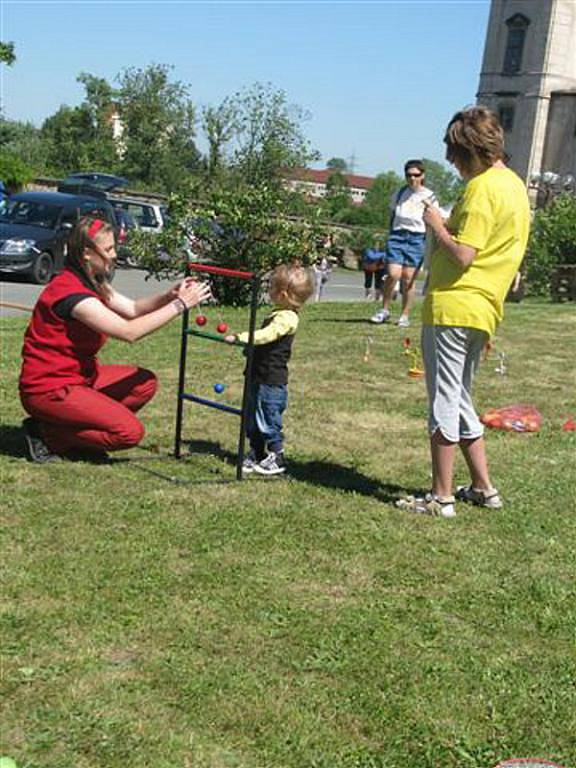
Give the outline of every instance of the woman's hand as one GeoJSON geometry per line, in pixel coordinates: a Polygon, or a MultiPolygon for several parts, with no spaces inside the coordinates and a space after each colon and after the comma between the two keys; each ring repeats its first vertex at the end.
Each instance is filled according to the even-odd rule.
{"type": "Polygon", "coordinates": [[[166,293],[166,304],[175,299],[179,297],[179,291],[182,285],[186,284],[188,285],[194,282],[197,282],[195,278],[188,276],[182,280],[172,286],[166,293]]]}
{"type": "Polygon", "coordinates": [[[425,210],[423,215],[423,219],[426,225],[430,227],[435,233],[439,230],[445,229],[444,218],[440,210],[436,207],[425,203],[425,210]]]}
{"type": "Polygon", "coordinates": [[[192,278],[185,278],[175,287],[176,293],[174,298],[178,298],[185,304],[187,309],[194,307],[203,302],[211,299],[212,295],[210,285],[204,282],[199,282],[192,278]]]}

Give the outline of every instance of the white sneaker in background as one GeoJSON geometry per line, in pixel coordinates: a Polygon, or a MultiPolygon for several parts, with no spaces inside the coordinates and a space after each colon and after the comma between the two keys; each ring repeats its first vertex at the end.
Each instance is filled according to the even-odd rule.
{"type": "Polygon", "coordinates": [[[382,309],[377,312],[370,318],[370,322],[376,324],[382,324],[388,322],[390,315],[390,311],[386,309],[382,309]]]}

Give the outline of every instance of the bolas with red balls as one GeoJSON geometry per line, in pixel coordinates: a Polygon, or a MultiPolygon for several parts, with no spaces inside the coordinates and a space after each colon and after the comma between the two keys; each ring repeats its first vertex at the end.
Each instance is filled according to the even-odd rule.
{"type": "Polygon", "coordinates": [[[207,317],[203,315],[198,315],[195,320],[195,321],[198,326],[202,326],[206,325],[207,321],[207,317]]]}
{"type": "Polygon", "coordinates": [[[217,331],[222,334],[226,333],[228,329],[228,325],[226,323],[222,322],[217,325],[217,331]]]}

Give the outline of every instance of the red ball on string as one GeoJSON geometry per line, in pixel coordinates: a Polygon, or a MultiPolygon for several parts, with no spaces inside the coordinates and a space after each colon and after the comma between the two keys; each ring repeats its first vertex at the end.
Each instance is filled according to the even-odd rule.
{"type": "Polygon", "coordinates": [[[206,325],[207,321],[207,317],[203,315],[198,315],[195,320],[195,321],[198,326],[202,326],[206,325]]]}
{"type": "Polygon", "coordinates": [[[217,325],[217,331],[222,334],[226,333],[228,329],[228,325],[226,323],[222,322],[217,325]]]}

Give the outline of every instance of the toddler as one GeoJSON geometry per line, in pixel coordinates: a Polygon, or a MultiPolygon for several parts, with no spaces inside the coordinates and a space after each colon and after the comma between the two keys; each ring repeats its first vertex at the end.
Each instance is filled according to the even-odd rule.
{"type": "MultiPolygon", "coordinates": [[[[274,308],[254,335],[254,351],[251,386],[248,399],[247,428],[250,450],[243,464],[243,473],[255,472],[266,477],[285,473],[282,418],[287,405],[288,364],[290,359],[293,341],[299,322],[299,311],[314,292],[314,277],[310,271],[298,265],[280,265],[272,272],[269,293],[274,308]]],[[[227,342],[248,342],[249,334],[246,332],[225,337],[227,342]]]]}

